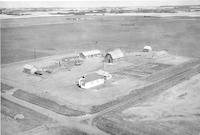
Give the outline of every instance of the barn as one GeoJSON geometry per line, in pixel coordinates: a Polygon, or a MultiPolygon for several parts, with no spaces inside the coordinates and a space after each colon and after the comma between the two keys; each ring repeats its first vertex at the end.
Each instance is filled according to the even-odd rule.
{"type": "Polygon", "coordinates": [[[104,61],[108,63],[112,63],[117,60],[124,57],[124,55],[122,51],[120,50],[122,49],[115,49],[115,50],[108,52],[105,56],[104,61]]]}
{"type": "Polygon", "coordinates": [[[81,58],[85,58],[83,59],[88,58],[94,57],[101,56],[101,51],[99,50],[92,50],[90,51],[84,51],[79,53],[79,57],[81,58]]]}

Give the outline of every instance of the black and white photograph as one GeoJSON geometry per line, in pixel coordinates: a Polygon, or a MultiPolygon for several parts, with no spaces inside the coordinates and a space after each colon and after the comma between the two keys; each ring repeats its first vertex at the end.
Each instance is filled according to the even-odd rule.
{"type": "Polygon", "coordinates": [[[0,1],[1,80],[1,135],[200,135],[200,0],[67,0],[63,1],[49,0],[24,0],[20,1],[12,0],[0,1]]]}

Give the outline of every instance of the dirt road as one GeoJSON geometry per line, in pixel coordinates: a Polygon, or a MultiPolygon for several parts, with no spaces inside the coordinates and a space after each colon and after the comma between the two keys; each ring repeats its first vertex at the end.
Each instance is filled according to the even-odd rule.
{"type": "Polygon", "coordinates": [[[103,135],[105,135],[107,134],[103,132],[95,127],[90,126],[85,124],[80,123],[79,121],[73,118],[71,118],[61,115],[49,110],[38,106],[27,102],[14,97],[12,95],[8,94],[2,94],[1,97],[13,102],[21,105],[27,108],[31,109],[47,116],[53,119],[61,124],[63,124],[65,126],[72,128],[77,128],[88,133],[103,135]]]}
{"type": "Polygon", "coordinates": [[[165,90],[176,85],[177,84],[187,79],[196,74],[200,71],[200,61],[199,60],[192,62],[192,64],[187,62],[185,66],[181,66],[177,69],[175,70],[177,71],[172,74],[167,75],[167,73],[165,78],[162,78],[155,83],[153,83],[153,84],[140,89],[136,90],[131,94],[130,94],[126,97],[119,103],[101,111],[95,114],[90,117],[90,122],[92,122],[99,117],[105,114],[110,113],[108,114],[114,113],[114,112],[123,110],[131,106],[140,102],[142,102],[149,98],[159,94],[165,90]]]}

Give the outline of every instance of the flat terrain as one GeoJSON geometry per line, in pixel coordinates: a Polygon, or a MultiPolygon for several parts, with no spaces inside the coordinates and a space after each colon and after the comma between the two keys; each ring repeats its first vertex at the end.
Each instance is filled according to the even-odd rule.
{"type": "Polygon", "coordinates": [[[200,73],[190,79],[171,88],[161,94],[154,97],[144,102],[139,103],[119,113],[119,112],[114,115],[105,115],[103,119],[99,120],[99,125],[103,130],[108,132],[114,134],[132,133],[138,135],[160,135],[158,134],[166,135],[170,134],[173,135],[179,134],[184,135],[192,134],[193,135],[199,135],[200,131],[200,116],[199,112],[200,104],[199,92],[200,86],[200,73]]]}
{"type": "Polygon", "coordinates": [[[17,133],[22,132],[35,128],[44,124],[46,124],[52,122],[52,120],[46,116],[38,113],[34,111],[23,107],[7,100],[3,98],[1,98],[1,134],[8,135],[12,135],[13,133],[17,133]],[[22,114],[24,115],[24,119],[20,120],[20,119],[15,120],[14,117],[18,114],[22,114]]]}
{"type": "Polygon", "coordinates": [[[76,52],[82,49],[89,49],[96,48],[103,49],[118,48],[116,47],[127,48],[133,50],[140,50],[146,45],[151,45],[156,50],[166,49],[173,54],[195,57],[200,57],[200,47],[198,43],[200,36],[199,32],[200,30],[200,18],[184,17],[167,17],[163,18],[155,17],[144,17],[122,16],[75,16],[75,18],[81,18],[81,20],[75,21],[66,19],[70,17],[61,16],[59,17],[42,17],[14,19],[9,19],[1,20],[2,26],[1,31],[2,47],[1,45],[2,63],[8,63],[27,59],[34,58],[34,49],[35,47],[36,56],[40,57],[59,53],[72,52],[76,52]]]}
{"type": "MultiPolygon", "coordinates": [[[[35,132],[34,130],[35,134],[40,135],[50,135],[48,134],[53,135],[89,135],[88,133],[81,131],[77,129],[70,128],[63,126],[61,126],[57,125],[59,126],[55,126],[45,127],[47,128],[43,127],[39,130],[35,130],[35,132]]],[[[27,135],[28,135],[29,132],[27,132],[27,135]]]]}
{"type": "Polygon", "coordinates": [[[76,129],[71,129],[61,126],[44,126],[50,121],[47,116],[41,115],[47,112],[60,122],[66,124],[76,123],[82,130],[86,127],[94,133],[104,133],[89,125],[84,125],[81,120],[88,124],[88,119],[93,120],[97,127],[108,133],[115,134],[158,135],[162,134],[183,135],[199,135],[200,131],[200,116],[199,112],[200,105],[199,90],[200,88],[199,61],[191,62],[200,56],[200,48],[199,44],[200,34],[200,18],[196,17],[155,17],[111,16],[58,16],[56,17],[42,17],[11,19],[5,19],[1,20],[1,50],[2,94],[7,98],[2,100],[2,112],[3,130],[2,134],[10,134],[22,132],[29,134],[33,131],[36,134],[87,134],[76,129]],[[62,59],[78,53],[83,50],[99,49],[105,51],[120,47],[124,51],[126,57],[112,64],[103,63],[103,57],[86,59],[81,66],[67,65],[69,66],[58,66],[58,62],[62,59]],[[112,74],[112,79],[101,86],[86,90],[77,87],[75,83],[79,77],[85,74],[99,70],[104,69],[112,74]],[[22,72],[24,64],[28,64],[26,63],[42,68],[55,68],[52,73],[46,73],[41,76],[32,75],[22,72]],[[150,45],[155,51],[148,53],[140,52],[145,45],[150,45]],[[25,105],[34,107],[34,111],[23,107],[7,100],[8,99],[25,105]],[[13,117],[19,113],[23,113],[26,118],[22,120],[14,120],[13,117]],[[32,59],[47,56],[48,56],[48,57],[37,59],[32,59]],[[40,114],[36,113],[37,107],[40,114]],[[74,118],[68,116],[79,116],[74,118]]]}
{"type": "Polygon", "coordinates": [[[68,127],[61,125],[54,121],[50,118],[44,115],[30,109],[24,107],[20,105],[14,103],[6,99],[2,98],[1,99],[1,134],[4,135],[13,135],[14,132],[14,134],[33,135],[50,135],[48,134],[55,135],[89,135],[89,134],[76,128],[68,127]],[[24,118],[25,119],[14,119],[14,117],[18,114],[23,114],[24,118]]]}
{"type": "MultiPolygon", "coordinates": [[[[146,53],[138,52],[142,56],[138,56],[134,53],[129,53],[125,58],[118,61],[112,64],[107,64],[102,62],[103,58],[101,57],[93,58],[89,58],[85,60],[81,66],[74,66],[69,70],[65,68],[59,67],[53,73],[42,76],[31,75],[26,73],[22,72],[24,63],[25,64],[28,62],[23,62],[15,64],[11,64],[2,68],[3,76],[3,80],[7,83],[17,88],[22,89],[22,91],[16,91],[13,95],[21,99],[25,100],[43,107],[48,108],[52,106],[52,109],[56,112],[62,113],[68,115],[74,115],[70,113],[68,114],[67,108],[61,107],[56,108],[58,104],[72,108],[78,110],[89,112],[92,107],[107,103],[108,102],[123,96],[128,95],[132,91],[138,88],[148,85],[152,81],[147,81],[143,78],[147,77],[165,69],[179,65],[190,60],[190,58],[181,56],[172,55],[164,51],[159,52],[146,53]],[[113,77],[102,86],[92,88],[87,90],[79,88],[75,83],[81,75],[103,69],[111,73],[113,77]],[[48,105],[43,101],[49,102],[49,105],[48,105]],[[48,99],[52,100],[54,101],[49,101],[48,99]],[[55,110],[53,108],[55,104],[55,110]]],[[[53,56],[49,58],[38,59],[28,63],[35,66],[40,68],[45,67],[48,63],[53,64],[60,59],[67,56],[53,56]]]]}

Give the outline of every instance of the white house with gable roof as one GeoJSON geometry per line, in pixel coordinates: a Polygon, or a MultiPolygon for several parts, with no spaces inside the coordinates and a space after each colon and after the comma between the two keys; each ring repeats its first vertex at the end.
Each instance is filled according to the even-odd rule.
{"type": "Polygon", "coordinates": [[[108,72],[101,70],[99,70],[99,71],[87,74],[81,77],[78,81],[78,86],[82,88],[87,89],[97,86],[104,84],[106,80],[108,80],[112,78],[111,74],[108,73],[108,72]]]}

